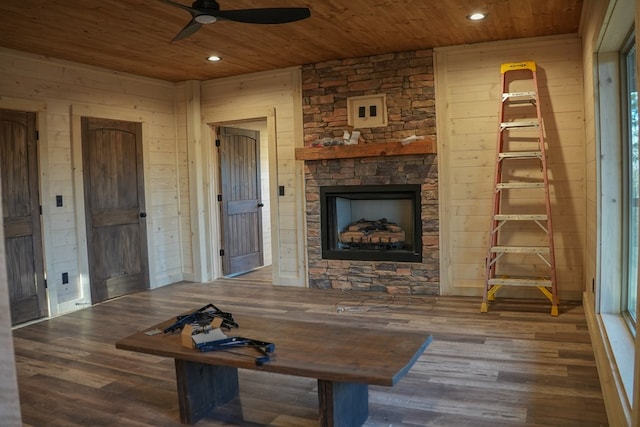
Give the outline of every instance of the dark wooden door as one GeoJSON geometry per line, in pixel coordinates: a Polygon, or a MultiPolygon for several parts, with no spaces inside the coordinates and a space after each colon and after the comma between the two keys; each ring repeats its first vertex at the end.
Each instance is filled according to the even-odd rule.
{"type": "Polygon", "coordinates": [[[0,110],[0,167],[2,186],[2,201],[4,232],[4,241],[6,252],[6,269],[8,278],[12,325],[40,318],[48,315],[45,285],[39,198],[35,113],[0,110]]]}
{"type": "Polygon", "coordinates": [[[250,130],[222,127],[218,131],[222,194],[223,259],[223,274],[227,276],[239,274],[263,265],[262,230],[259,158],[259,132],[250,130]]]}
{"type": "Polygon", "coordinates": [[[92,302],[97,303],[111,298],[148,288],[148,278],[145,213],[142,158],[142,135],[140,123],[92,118],[82,118],[82,127],[84,182],[87,236],[92,302]]]}

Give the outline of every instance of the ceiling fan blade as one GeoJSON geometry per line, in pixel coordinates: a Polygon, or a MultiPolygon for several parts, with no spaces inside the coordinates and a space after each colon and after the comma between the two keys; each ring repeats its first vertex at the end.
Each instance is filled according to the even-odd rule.
{"type": "Polygon", "coordinates": [[[184,10],[188,12],[193,16],[191,17],[195,17],[198,12],[192,8],[170,0],[158,0],[164,3],[184,10]]]}
{"type": "Polygon", "coordinates": [[[293,22],[311,17],[309,8],[258,8],[256,9],[232,10],[221,10],[211,13],[218,18],[242,23],[265,24],[277,24],[293,22]]]}
{"type": "Polygon", "coordinates": [[[198,31],[202,25],[202,24],[193,19],[173,38],[172,42],[186,38],[192,35],[198,31]]]}

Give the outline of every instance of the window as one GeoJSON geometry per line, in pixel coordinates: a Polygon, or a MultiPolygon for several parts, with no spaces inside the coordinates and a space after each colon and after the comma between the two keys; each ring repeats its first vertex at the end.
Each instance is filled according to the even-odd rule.
{"type": "Polygon", "coordinates": [[[596,47],[594,86],[596,133],[595,171],[597,176],[597,209],[596,280],[593,285],[597,320],[595,346],[604,345],[606,349],[605,362],[598,365],[608,368],[603,371],[611,374],[612,381],[603,381],[603,392],[614,406],[619,404],[627,423],[631,426],[632,403],[638,399],[634,397],[634,381],[638,374],[635,370],[636,350],[637,314],[635,304],[637,297],[639,216],[638,197],[639,170],[638,147],[638,105],[636,71],[636,47],[634,41],[634,2],[625,0],[610,3],[611,19],[603,29],[600,42],[596,47]],[[620,31],[627,28],[628,32],[620,31]]]}
{"type": "Polygon", "coordinates": [[[624,201],[625,211],[623,216],[624,220],[623,249],[626,254],[625,259],[622,295],[622,305],[621,310],[635,330],[637,319],[636,309],[638,274],[638,253],[640,226],[639,204],[640,200],[640,169],[639,146],[638,93],[636,73],[637,71],[635,35],[631,34],[622,53],[623,66],[621,68],[623,72],[622,85],[624,92],[623,96],[626,127],[623,139],[623,155],[625,159],[625,164],[623,176],[624,201]]]}

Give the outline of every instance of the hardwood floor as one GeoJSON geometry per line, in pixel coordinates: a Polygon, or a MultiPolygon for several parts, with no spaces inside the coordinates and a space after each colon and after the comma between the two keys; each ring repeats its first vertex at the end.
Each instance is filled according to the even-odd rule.
{"type": "Polygon", "coordinates": [[[272,265],[263,266],[251,271],[235,276],[229,279],[245,281],[256,282],[262,282],[270,284],[272,283],[272,265]]]}
{"type": "MultiPolygon", "coordinates": [[[[24,426],[180,426],[173,360],[115,349],[116,340],[185,311],[211,303],[226,311],[319,321],[326,324],[345,323],[392,330],[426,330],[435,338],[408,374],[394,388],[370,386],[369,419],[364,426],[471,426],[476,427],[607,426],[607,421],[584,313],[580,303],[562,303],[560,317],[550,317],[547,302],[500,300],[485,315],[479,312],[480,298],[449,297],[416,297],[279,287],[249,280],[226,279],[207,284],[182,283],[122,297],[72,313],[13,330],[24,426]]],[[[300,427],[317,425],[317,382],[311,379],[240,370],[240,396],[208,418],[201,420],[196,426],[263,426],[300,427]]]]}

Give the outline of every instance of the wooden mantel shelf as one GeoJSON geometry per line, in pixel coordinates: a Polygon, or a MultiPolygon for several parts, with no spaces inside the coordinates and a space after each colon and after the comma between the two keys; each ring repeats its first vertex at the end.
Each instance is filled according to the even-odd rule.
{"type": "Polygon", "coordinates": [[[350,145],[341,145],[321,147],[304,147],[295,149],[295,160],[316,160],[369,157],[392,156],[424,154],[437,154],[436,147],[435,138],[414,141],[404,146],[399,142],[369,143],[350,145]]]}

